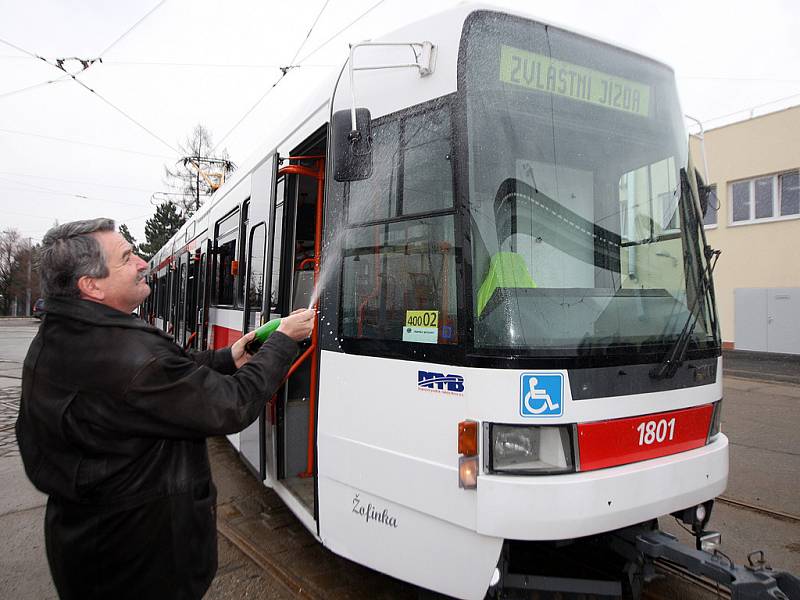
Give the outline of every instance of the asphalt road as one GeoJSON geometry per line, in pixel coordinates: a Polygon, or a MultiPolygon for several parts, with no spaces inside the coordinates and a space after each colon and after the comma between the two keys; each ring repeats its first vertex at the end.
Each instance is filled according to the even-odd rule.
{"type": "MultiPolygon", "coordinates": [[[[250,478],[225,441],[217,440],[211,443],[212,468],[220,489],[219,512],[227,528],[276,551],[277,570],[263,570],[223,536],[219,536],[220,567],[207,599],[320,597],[331,598],[409,598],[417,595],[409,586],[338,557],[317,544],[272,493],[250,478]]],[[[738,365],[735,358],[726,357],[726,368],[738,377],[725,376],[722,429],[730,439],[730,478],[725,497],[800,517],[800,435],[800,386],[792,379],[800,374],[790,361],[780,361],[772,378],[769,361],[747,359],[738,365]]],[[[35,320],[0,320],[0,526],[4,534],[4,543],[0,548],[0,597],[24,600],[56,598],[43,553],[42,524],[45,498],[33,489],[23,473],[12,431],[18,403],[22,361],[38,324],[35,320]]],[[[757,512],[717,502],[709,527],[723,531],[723,551],[738,563],[744,563],[748,552],[763,548],[771,565],[800,574],[800,520],[779,519],[757,512]]],[[[691,539],[669,517],[661,520],[661,527],[691,543],[691,539]]]]}

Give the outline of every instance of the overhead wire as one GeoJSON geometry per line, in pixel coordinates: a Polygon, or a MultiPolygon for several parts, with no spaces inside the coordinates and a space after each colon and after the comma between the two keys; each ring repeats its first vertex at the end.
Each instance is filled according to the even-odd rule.
{"type": "Polygon", "coordinates": [[[30,132],[0,128],[0,132],[15,135],[34,137],[67,143],[71,144],[80,145],[115,151],[129,153],[144,156],[158,158],[173,158],[172,155],[148,153],[117,147],[69,139],[30,132]]]}
{"type": "Polygon", "coordinates": [[[373,5],[314,49],[295,64],[296,59],[305,44],[309,38],[329,0],[326,1],[304,39],[290,64],[281,68],[282,74],[267,90],[246,112],[226,134],[220,139],[212,150],[213,153],[230,135],[255,109],[272,91],[285,76],[289,69],[304,66],[305,61],[327,44],[386,1],[387,0],[380,0],[373,5]]]}
{"type": "Polygon", "coordinates": [[[15,211],[9,211],[4,209],[3,213],[7,215],[22,216],[32,218],[36,218],[50,220],[54,217],[51,215],[47,215],[27,213],[15,211]]]}
{"type": "MultiPolygon", "coordinates": [[[[215,63],[168,62],[156,61],[113,60],[103,60],[104,66],[150,66],[204,68],[236,68],[269,69],[280,68],[286,65],[278,64],[257,64],[215,63]]],[[[334,64],[304,64],[303,66],[308,68],[311,67],[329,68],[335,66],[334,64]]]]}
{"type": "Polygon", "coordinates": [[[5,175],[5,176],[23,178],[43,179],[62,182],[84,184],[101,187],[106,187],[131,191],[144,192],[152,193],[152,190],[145,188],[137,188],[112,184],[107,184],[84,180],[70,179],[55,177],[5,171],[0,171],[0,176],[5,175]]]}
{"type": "Polygon", "coordinates": [[[306,36],[303,40],[289,64],[290,66],[295,64],[297,57],[308,40],[324,11],[328,4],[330,0],[325,0],[324,4],[318,13],[316,18],[309,29],[306,36]]]}
{"type": "Polygon", "coordinates": [[[791,95],[748,107],[722,115],[721,115],[700,121],[704,124],[723,119],[746,112],[751,112],[751,113],[757,109],[761,108],[785,101],[800,97],[800,93],[796,93],[791,95]]]}
{"type": "MultiPolygon", "coordinates": [[[[95,197],[82,194],[60,191],[54,190],[38,189],[0,188],[1,191],[12,192],[42,194],[64,196],[81,200],[87,200],[91,201],[116,204],[126,206],[131,206],[142,207],[142,203],[134,203],[95,197]]],[[[13,183],[19,185],[19,182],[12,182],[13,183]]]]}
{"type": "Polygon", "coordinates": [[[161,1],[137,21],[127,30],[120,36],[104,49],[97,55],[102,58],[105,54],[121,41],[145,20],[154,12],[164,4],[166,0],[161,0],[161,1]]]}
{"type": "Polygon", "coordinates": [[[294,60],[299,54],[312,32],[329,2],[329,0],[325,0],[323,5],[312,24],[306,36],[301,43],[294,57],[288,66],[280,67],[281,74],[266,91],[244,114],[234,125],[215,145],[211,151],[212,155],[216,150],[239,126],[261,103],[275,88],[278,84],[286,75],[289,69],[294,68],[294,60]]]}
{"type": "Polygon", "coordinates": [[[44,58],[36,54],[18,46],[0,37],[0,43],[4,44],[21,52],[33,58],[41,60],[48,63],[55,67],[55,64],[48,61],[44,58]]]}
{"type": "Polygon", "coordinates": [[[211,151],[212,155],[217,149],[238,127],[272,91],[284,77],[286,73],[283,73],[268,89],[245,113],[215,145],[211,151]]]}
{"type": "Polygon", "coordinates": [[[303,57],[298,63],[302,65],[309,57],[313,55],[342,33],[386,1],[387,0],[380,0],[374,4],[346,26],[339,30],[318,46],[308,54],[303,57]]]}
{"type": "Polygon", "coordinates": [[[17,89],[9,92],[0,93],[0,98],[4,98],[21,93],[47,85],[62,82],[68,80],[69,76],[65,75],[57,79],[45,81],[22,88],[17,89]]]}
{"type": "Polygon", "coordinates": [[[121,35],[103,50],[99,54],[97,59],[93,59],[88,65],[84,65],[84,69],[79,73],[75,74],[67,72],[62,65],[50,61],[45,58],[18,46],[4,39],[0,38],[0,42],[9,46],[32,57],[37,58],[45,62],[51,66],[67,73],[67,76],[90,92],[94,94],[105,103],[140,128],[169,148],[177,154],[180,154],[179,150],[120,108],[115,105],[109,100],[80,80],[77,76],[98,60],[102,63],[102,56],[117,44],[161,6],[167,0],[161,0],[159,3],[138,20],[121,35]]]}
{"type": "Polygon", "coordinates": [[[105,103],[123,116],[176,153],[176,154],[180,154],[179,150],[171,144],[159,136],[147,127],[135,119],[120,108],[115,105],[94,89],[88,86],[80,80],[73,76],[73,80],[90,92],[94,94],[105,103]]]}

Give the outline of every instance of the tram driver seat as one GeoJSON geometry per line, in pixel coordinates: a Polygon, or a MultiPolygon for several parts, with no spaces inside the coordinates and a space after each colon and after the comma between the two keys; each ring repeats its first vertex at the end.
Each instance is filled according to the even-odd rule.
{"type": "Polygon", "coordinates": [[[487,274],[477,293],[477,315],[480,316],[494,293],[499,288],[537,288],[536,284],[533,279],[522,256],[515,252],[497,252],[491,258],[487,274]]]}

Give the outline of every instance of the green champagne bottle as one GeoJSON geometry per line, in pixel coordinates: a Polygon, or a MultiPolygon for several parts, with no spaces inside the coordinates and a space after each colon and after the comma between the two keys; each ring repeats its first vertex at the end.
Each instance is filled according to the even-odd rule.
{"type": "Polygon", "coordinates": [[[277,330],[281,322],[281,318],[274,318],[261,326],[255,330],[255,337],[245,345],[245,351],[250,354],[255,354],[272,333],[277,330]]]}

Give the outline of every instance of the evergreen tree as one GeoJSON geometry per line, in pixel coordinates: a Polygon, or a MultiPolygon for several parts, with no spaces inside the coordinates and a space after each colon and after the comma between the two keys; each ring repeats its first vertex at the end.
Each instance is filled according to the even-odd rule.
{"type": "Polygon", "coordinates": [[[123,237],[127,242],[131,244],[134,254],[139,254],[140,249],[135,239],[130,232],[126,224],[123,223],[119,225],[118,231],[123,237]]]}
{"type": "Polygon", "coordinates": [[[145,230],[146,242],[139,246],[140,256],[146,260],[148,260],[163,246],[181,226],[186,221],[186,217],[181,214],[175,204],[168,202],[157,207],[154,216],[146,221],[145,230]]]}

